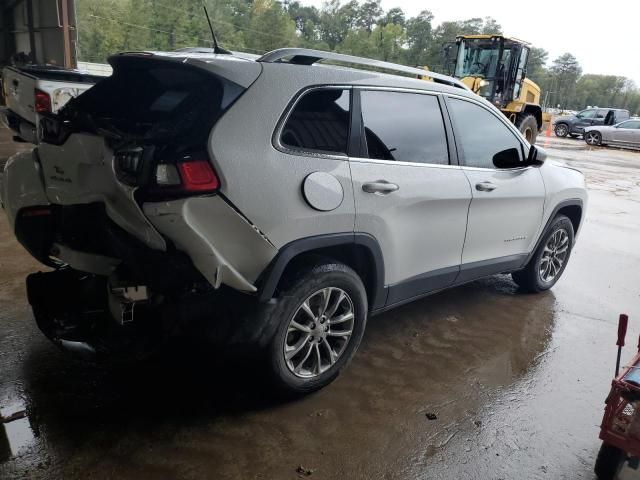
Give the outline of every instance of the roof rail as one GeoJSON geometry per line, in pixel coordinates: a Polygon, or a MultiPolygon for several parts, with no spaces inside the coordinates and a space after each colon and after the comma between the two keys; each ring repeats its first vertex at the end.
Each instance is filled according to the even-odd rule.
{"type": "Polygon", "coordinates": [[[449,76],[413,67],[367,58],[318,50],[301,48],[283,48],[268,52],[255,61],[269,63],[281,62],[284,58],[289,58],[288,63],[304,65],[311,65],[322,60],[331,60],[350,64],[365,65],[371,67],[389,70],[427,77],[433,80],[434,82],[469,90],[467,86],[459,80],[449,76]]]}

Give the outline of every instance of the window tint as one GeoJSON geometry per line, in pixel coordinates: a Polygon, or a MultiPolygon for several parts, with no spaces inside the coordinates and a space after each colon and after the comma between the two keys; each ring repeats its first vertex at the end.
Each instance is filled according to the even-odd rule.
{"type": "MultiPolygon", "coordinates": [[[[605,118],[609,112],[609,110],[605,109],[599,109],[596,114],[596,118],[605,118]]],[[[613,111],[612,114],[614,113],[613,111]]]]}
{"type": "Polygon", "coordinates": [[[305,94],[295,106],[283,129],[281,137],[281,144],[291,148],[346,154],[349,130],[349,90],[327,89],[325,90],[315,90],[305,94]]]}
{"type": "Polygon", "coordinates": [[[368,153],[368,158],[432,164],[448,164],[448,148],[442,115],[437,98],[431,95],[381,91],[361,91],[362,114],[368,153]]]}
{"type": "Polygon", "coordinates": [[[514,133],[495,116],[487,110],[471,102],[450,98],[449,102],[451,109],[452,118],[455,128],[455,137],[459,155],[461,162],[468,166],[486,168],[494,168],[493,159],[496,154],[506,150],[516,148],[522,161],[522,145],[514,133]]]}

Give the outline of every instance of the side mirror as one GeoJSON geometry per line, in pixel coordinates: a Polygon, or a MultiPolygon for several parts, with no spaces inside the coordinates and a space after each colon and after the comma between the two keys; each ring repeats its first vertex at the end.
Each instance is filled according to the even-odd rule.
{"type": "Polygon", "coordinates": [[[519,148],[512,148],[506,149],[497,153],[493,156],[493,163],[496,168],[501,169],[517,168],[529,166],[541,166],[547,158],[547,153],[541,147],[531,146],[527,158],[523,161],[521,158],[519,148]]]}
{"type": "Polygon", "coordinates": [[[547,152],[543,148],[538,146],[532,145],[530,148],[526,162],[527,165],[541,166],[547,158],[547,152]]]}
{"type": "Polygon", "coordinates": [[[511,168],[515,168],[525,166],[524,162],[521,159],[519,150],[516,148],[510,148],[501,151],[497,153],[493,156],[493,163],[495,167],[500,169],[511,168]]]}

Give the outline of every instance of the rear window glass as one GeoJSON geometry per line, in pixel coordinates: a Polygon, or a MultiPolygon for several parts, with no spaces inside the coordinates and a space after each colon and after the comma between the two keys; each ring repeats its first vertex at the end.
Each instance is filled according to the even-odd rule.
{"type": "Polygon", "coordinates": [[[289,148],[331,153],[346,154],[349,134],[350,104],[350,90],[334,89],[323,89],[309,92],[304,95],[296,105],[287,119],[281,134],[281,143],[289,148]]]}
{"type": "Polygon", "coordinates": [[[169,65],[165,62],[149,60],[139,61],[122,62],[115,66],[113,75],[100,82],[86,92],[67,104],[64,110],[80,112],[87,115],[97,127],[119,132],[165,139],[199,132],[201,136],[207,135],[215,122],[235,99],[244,91],[242,87],[223,78],[201,70],[181,65],[169,65]]]}

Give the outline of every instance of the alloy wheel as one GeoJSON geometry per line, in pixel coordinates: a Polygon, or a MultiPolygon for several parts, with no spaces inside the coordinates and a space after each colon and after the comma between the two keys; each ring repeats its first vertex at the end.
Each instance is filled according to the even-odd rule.
{"type": "Polygon", "coordinates": [[[555,132],[557,136],[561,137],[565,137],[568,133],[568,129],[566,125],[562,124],[555,126],[555,132]]]}
{"type": "Polygon", "coordinates": [[[328,287],[317,291],[308,296],[296,310],[289,323],[284,343],[283,354],[288,368],[295,375],[302,378],[313,378],[327,371],[335,364],[345,351],[353,333],[355,318],[353,302],[345,291],[336,287],[328,287]]]}
{"type": "Polygon", "coordinates": [[[600,138],[597,132],[587,132],[585,136],[585,140],[587,144],[592,145],[598,145],[600,142],[600,138]]]}
{"type": "Polygon", "coordinates": [[[548,240],[544,248],[541,258],[539,268],[539,274],[542,281],[548,283],[554,280],[560,273],[566,260],[569,250],[569,233],[562,228],[555,231],[548,240]]]}

